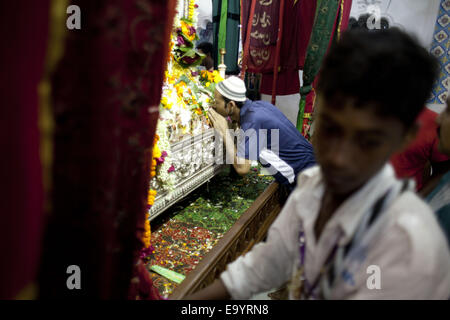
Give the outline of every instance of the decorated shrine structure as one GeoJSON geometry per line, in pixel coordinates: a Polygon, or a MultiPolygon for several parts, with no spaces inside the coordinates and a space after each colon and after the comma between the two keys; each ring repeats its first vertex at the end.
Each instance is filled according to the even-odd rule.
{"type": "Polygon", "coordinates": [[[207,112],[213,102],[215,84],[223,79],[217,70],[211,72],[198,67],[204,56],[195,49],[194,41],[198,39],[195,28],[197,11],[195,1],[191,0],[178,1],[177,11],[170,46],[170,52],[164,79],[161,102],[159,108],[160,115],[154,147],[151,174],[152,174],[149,219],[152,220],[169,207],[177,202],[214,176],[223,167],[217,159],[223,157],[223,151],[215,151],[215,134],[208,121],[207,112]]]}
{"type": "MultiPolygon", "coordinates": [[[[232,168],[222,164],[224,155],[222,148],[216,148],[216,137],[208,119],[207,112],[213,102],[215,85],[223,79],[224,72],[203,70],[199,68],[203,55],[196,51],[194,41],[198,38],[196,32],[196,5],[194,0],[179,0],[170,46],[170,52],[163,84],[158,123],[154,143],[147,220],[146,232],[144,238],[145,247],[141,255],[161,296],[179,299],[211,283],[229,263],[248,250],[256,243],[264,238],[269,227],[279,212],[286,196],[280,191],[276,182],[270,177],[259,175],[259,167],[254,167],[251,174],[243,178],[233,177],[232,168]],[[150,234],[150,221],[152,221],[152,231],[150,234]]],[[[222,48],[221,53],[226,54],[226,48],[222,48]]]]}

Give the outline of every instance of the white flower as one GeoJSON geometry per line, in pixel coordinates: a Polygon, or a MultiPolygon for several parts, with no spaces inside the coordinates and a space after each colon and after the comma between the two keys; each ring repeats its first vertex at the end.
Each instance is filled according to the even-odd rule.
{"type": "Polygon", "coordinates": [[[180,112],[180,116],[181,124],[183,127],[188,127],[192,116],[191,115],[191,111],[187,109],[181,108],[180,112]]]}

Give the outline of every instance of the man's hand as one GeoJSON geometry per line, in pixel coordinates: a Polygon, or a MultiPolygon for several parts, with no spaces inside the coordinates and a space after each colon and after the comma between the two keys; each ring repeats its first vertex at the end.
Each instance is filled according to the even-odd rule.
{"type": "Polygon", "coordinates": [[[209,109],[208,114],[209,119],[210,119],[213,126],[222,136],[223,137],[225,136],[227,131],[229,128],[228,121],[222,116],[212,109],[209,109]]]}
{"type": "Polygon", "coordinates": [[[226,132],[229,128],[228,121],[214,110],[210,109],[208,113],[209,118],[214,127],[219,133],[222,137],[224,141],[225,147],[227,154],[227,160],[232,159],[232,163],[234,168],[238,174],[242,176],[246,174],[250,171],[251,164],[250,160],[246,159],[237,159],[236,151],[236,147],[233,139],[231,135],[226,132]]]}

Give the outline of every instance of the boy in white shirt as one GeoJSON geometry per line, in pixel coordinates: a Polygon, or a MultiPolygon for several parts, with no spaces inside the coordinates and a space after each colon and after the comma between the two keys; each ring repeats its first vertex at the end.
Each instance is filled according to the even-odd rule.
{"type": "Polygon", "coordinates": [[[437,73],[436,60],[406,34],[395,29],[370,32],[362,31],[347,32],[330,50],[322,65],[319,82],[313,143],[318,165],[300,173],[296,190],[292,193],[280,214],[269,230],[267,240],[255,246],[250,252],[231,263],[212,285],[192,295],[187,299],[246,299],[257,293],[276,288],[289,281],[290,299],[448,299],[450,295],[450,255],[445,238],[431,210],[413,191],[413,186],[396,179],[393,170],[388,161],[392,154],[406,146],[415,134],[415,119],[422,109],[431,89],[437,73]]]}

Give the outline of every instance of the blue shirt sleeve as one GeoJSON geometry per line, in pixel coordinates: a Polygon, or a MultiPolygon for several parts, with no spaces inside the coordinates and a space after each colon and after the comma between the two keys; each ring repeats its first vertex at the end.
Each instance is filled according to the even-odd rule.
{"type": "Polygon", "coordinates": [[[258,131],[252,123],[244,123],[239,131],[237,153],[237,157],[246,159],[259,161],[258,142],[258,131]]]}

